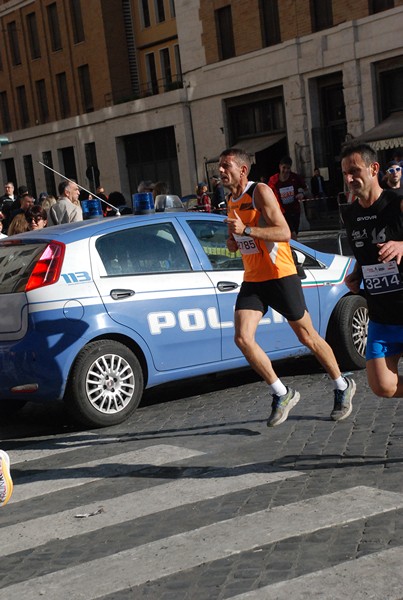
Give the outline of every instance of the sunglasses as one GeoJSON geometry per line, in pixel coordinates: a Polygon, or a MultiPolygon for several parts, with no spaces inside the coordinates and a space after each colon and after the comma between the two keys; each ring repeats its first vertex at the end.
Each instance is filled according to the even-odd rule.
{"type": "Polygon", "coordinates": [[[44,219],[40,216],[36,216],[38,217],[31,217],[27,218],[27,222],[30,223],[35,222],[37,224],[44,219]]]}
{"type": "Polygon", "coordinates": [[[394,168],[392,167],[387,169],[387,171],[389,174],[393,174],[398,173],[401,171],[401,167],[399,166],[398,166],[394,168]]]}

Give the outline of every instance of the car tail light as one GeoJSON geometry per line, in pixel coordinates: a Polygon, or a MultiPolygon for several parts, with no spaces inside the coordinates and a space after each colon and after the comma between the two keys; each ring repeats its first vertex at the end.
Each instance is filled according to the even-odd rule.
{"type": "Polygon", "coordinates": [[[36,263],[25,287],[25,291],[29,291],[55,283],[59,278],[63,262],[65,251],[65,244],[53,241],[49,243],[36,263]]]}

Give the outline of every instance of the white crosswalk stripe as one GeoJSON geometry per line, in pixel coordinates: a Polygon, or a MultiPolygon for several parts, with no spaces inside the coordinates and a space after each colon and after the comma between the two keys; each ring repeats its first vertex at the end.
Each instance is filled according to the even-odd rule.
{"type": "Polygon", "coordinates": [[[257,590],[235,596],[232,600],[288,600],[298,598],[298,600],[342,600],[350,599],[359,600],[401,600],[403,593],[403,547],[398,547],[369,555],[358,559],[342,563],[336,566],[290,580],[263,587],[257,590]],[[381,572],[383,577],[378,577],[381,572]]]}
{"type": "Polygon", "coordinates": [[[127,473],[133,470],[134,464],[141,468],[150,465],[157,466],[203,454],[197,451],[166,445],[156,445],[118,455],[111,456],[81,464],[49,471],[44,470],[39,474],[20,478],[13,495],[13,502],[24,501],[42,495],[78,486],[95,481],[102,478],[127,473]]]}
{"type": "Polygon", "coordinates": [[[361,486],[287,505],[265,510],[220,522],[153,542],[109,556],[9,586],[0,591],[0,600],[22,597],[26,600],[33,600],[43,595],[60,600],[92,600],[122,590],[193,568],[205,563],[220,559],[289,537],[306,534],[325,528],[346,523],[403,507],[403,498],[398,494],[361,486]],[[86,584],[83,590],[83,580],[86,584]]]}
{"type": "MultiPolygon", "coordinates": [[[[254,490],[306,475],[302,472],[282,470],[258,470],[255,464],[224,468],[202,467],[201,476],[195,476],[195,462],[206,454],[190,448],[161,444],[76,464],[44,468],[39,459],[46,458],[49,465],[53,455],[60,463],[60,453],[65,451],[70,458],[72,450],[89,447],[102,438],[90,435],[64,439],[63,443],[30,445],[12,453],[12,464],[22,463],[28,472],[32,463],[32,473],[18,478],[10,505],[23,510],[26,502],[42,496],[74,488],[117,476],[127,475],[147,467],[181,466],[181,477],[167,482],[162,472],[160,480],[153,478],[153,486],[43,516],[29,518],[8,526],[0,522],[0,555],[4,561],[16,553],[27,551],[51,553],[52,545],[111,528],[135,522],[139,519],[215,499],[225,498],[242,491],[254,490]]],[[[284,505],[248,513],[190,529],[120,551],[114,546],[107,555],[77,564],[67,564],[64,568],[36,576],[17,577],[15,582],[0,588],[0,600],[15,598],[34,600],[43,597],[60,600],[95,600],[165,578],[179,576],[183,572],[287,539],[307,535],[329,528],[341,526],[403,508],[403,497],[396,493],[363,486],[359,486],[284,505]]],[[[269,600],[310,599],[343,600],[352,596],[356,600],[401,600],[403,585],[403,548],[393,548],[292,579],[233,596],[233,600],[269,600]]],[[[106,443],[112,442],[111,449],[116,449],[113,438],[105,438],[106,443]]]]}
{"type": "Polygon", "coordinates": [[[52,540],[58,540],[95,531],[102,527],[106,527],[191,503],[219,497],[231,493],[275,482],[287,478],[297,477],[302,473],[295,472],[252,473],[245,475],[204,478],[187,478],[139,491],[120,496],[118,502],[114,498],[91,504],[53,515],[31,520],[17,525],[1,529],[1,537],[0,556],[16,552],[46,543],[52,540]],[[77,515],[92,515],[97,518],[78,518],[77,515]],[[98,512],[101,505],[103,512],[98,512]]]}
{"type": "Polygon", "coordinates": [[[54,456],[74,451],[78,449],[87,449],[94,445],[99,446],[103,444],[111,444],[115,442],[122,442],[121,438],[117,437],[107,437],[103,438],[95,434],[72,434],[61,440],[56,436],[51,436],[41,443],[35,442],[33,449],[31,445],[26,445],[17,450],[13,450],[10,454],[12,458],[12,463],[14,467],[19,463],[46,458],[49,456],[54,456]]]}

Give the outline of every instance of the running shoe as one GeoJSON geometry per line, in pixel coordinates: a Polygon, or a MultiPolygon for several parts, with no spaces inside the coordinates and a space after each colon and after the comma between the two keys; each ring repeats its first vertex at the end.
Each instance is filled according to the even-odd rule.
{"type": "Polygon", "coordinates": [[[334,407],[331,413],[331,419],[335,421],[340,421],[345,419],[351,414],[352,410],[352,399],[355,393],[356,389],[356,384],[354,380],[347,377],[345,379],[347,383],[347,388],[344,390],[334,390],[334,407]]]}
{"type": "Polygon", "coordinates": [[[284,422],[287,418],[290,411],[298,402],[300,398],[300,394],[295,390],[291,388],[287,387],[287,393],[282,396],[273,395],[272,410],[267,422],[267,427],[273,427],[278,425],[284,422]]]}
{"type": "Polygon", "coordinates": [[[0,449],[0,506],[4,506],[8,502],[11,497],[13,489],[13,484],[12,479],[10,473],[10,460],[8,454],[4,451],[0,449]]]}

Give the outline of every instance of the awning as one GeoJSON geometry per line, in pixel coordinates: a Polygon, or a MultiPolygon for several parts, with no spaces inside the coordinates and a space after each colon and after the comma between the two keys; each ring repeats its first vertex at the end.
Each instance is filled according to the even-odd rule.
{"type": "MultiPolygon", "coordinates": [[[[280,134],[274,134],[267,136],[263,136],[239,140],[236,144],[232,145],[231,148],[241,148],[250,156],[251,164],[256,164],[256,153],[266,149],[275,144],[285,137],[284,133],[280,134]]],[[[205,166],[207,179],[210,180],[211,176],[218,174],[219,160],[219,156],[205,161],[205,166]]]]}
{"type": "MultiPolygon", "coordinates": [[[[275,144],[284,138],[286,134],[282,133],[280,134],[274,134],[266,136],[260,136],[258,137],[241,139],[231,146],[231,148],[240,148],[244,150],[251,158],[251,162],[254,163],[256,162],[255,158],[255,154],[266,149],[275,144]]],[[[218,164],[219,160],[219,157],[215,157],[205,161],[206,165],[214,164],[218,164]]]]}
{"type": "Polygon", "coordinates": [[[266,149],[275,144],[285,137],[284,133],[279,134],[274,134],[267,136],[261,136],[253,138],[248,138],[240,140],[235,144],[230,147],[235,148],[241,148],[249,154],[252,158],[252,163],[254,160],[255,154],[266,149]]]}
{"type": "Polygon", "coordinates": [[[371,129],[356,137],[351,141],[356,142],[368,143],[376,150],[382,150],[403,147],[403,111],[394,111],[386,119],[371,129]]]}

